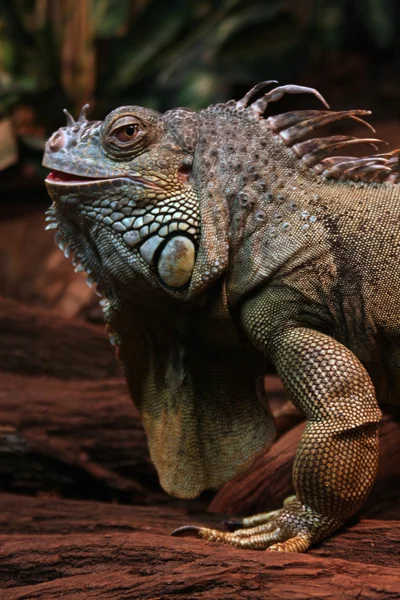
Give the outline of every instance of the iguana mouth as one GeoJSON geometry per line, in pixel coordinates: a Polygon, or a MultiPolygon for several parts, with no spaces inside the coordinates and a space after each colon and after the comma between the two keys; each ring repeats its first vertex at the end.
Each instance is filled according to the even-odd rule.
{"type": "Polygon", "coordinates": [[[91,177],[86,177],[70,173],[59,171],[52,171],[45,180],[54,183],[72,182],[98,181],[98,179],[91,177]]]}
{"type": "Polygon", "coordinates": [[[50,172],[45,181],[48,183],[57,185],[58,184],[75,184],[96,183],[108,181],[116,177],[87,177],[71,173],[70,173],[55,170],[50,172]]]}
{"type": "Polygon", "coordinates": [[[119,179],[127,179],[144,187],[160,192],[164,192],[163,188],[152,181],[140,176],[132,175],[120,175],[97,177],[87,177],[72,173],[54,170],[49,173],[45,181],[45,182],[53,185],[74,184],[79,185],[108,182],[119,179]]]}

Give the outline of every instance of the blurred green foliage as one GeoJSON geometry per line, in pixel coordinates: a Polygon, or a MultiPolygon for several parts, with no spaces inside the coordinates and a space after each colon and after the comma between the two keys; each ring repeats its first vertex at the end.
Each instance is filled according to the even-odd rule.
{"type": "Polygon", "coordinates": [[[365,55],[379,55],[381,61],[400,60],[400,45],[398,33],[400,22],[400,0],[77,0],[0,0],[0,116],[12,113],[21,105],[30,108],[32,119],[39,126],[21,134],[31,143],[35,136],[43,138],[62,123],[61,108],[66,107],[76,113],[84,102],[91,101],[93,116],[103,118],[108,111],[120,104],[141,104],[161,110],[182,105],[197,108],[239,95],[257,81],[273,77],[283,83],[292,82],[310,83],[316,70],[326,70],[332,57],[358,52],[365,55]]]}

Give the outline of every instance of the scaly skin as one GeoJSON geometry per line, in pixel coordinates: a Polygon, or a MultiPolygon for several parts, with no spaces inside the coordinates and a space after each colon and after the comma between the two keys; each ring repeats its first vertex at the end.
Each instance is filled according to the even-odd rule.
{"type": "Polygon", "coordinates": [[[161,114],[139,107],[120,107],[101,122],[88,122],[83,109],[77,123],[68,114],[68,124],[49,139],[43,164],[54,171],[46,181],[53,204],[48,214],[49,228],[57,229],[56,240],[97,285],[111,336],[148,435],[151,456],[166,491],[182,498],[193,498],[205,489],[219,487],[247,466],[253,456],[273,443],[274,421],[257,396],[256,380],[263,375],[267,363],[273,364],[293,402],[309,420],[294,462],[295,497],[289,499],[281,510],[244,519],[238,531],[224,532],[202,528],[182,528],[177,534],[195,530],[200,538],[246,548],[301,552],[333,531],[360,508],[374,481],[378,458],[377,424],[382,415],[377,402],[398,402],[400,355],[400,197],[397,153],[375,155],[364,159],[331,156],[333,151],[360,141],[343,136],[309,139],[317,126],[346,117],[358,119],[367,111],[301,111],[263,118],[267,104],[288,93],[317,92],[295,86],[278,87],[253,103],[253,98],[265,84],[258,85],[240,101],[210,107],[197,113],[181,108],[161,114]]]}

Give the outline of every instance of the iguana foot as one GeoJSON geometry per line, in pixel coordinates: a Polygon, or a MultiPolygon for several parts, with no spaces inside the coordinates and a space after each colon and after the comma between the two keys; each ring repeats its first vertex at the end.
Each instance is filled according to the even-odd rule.
{"type": "Polygon", "coordinates": [[[339,521],[322,515],[302,504],[293,496],[285,500],[283,509],[260,514],[246,518],[241,521],[227,521],[227,527],[241,527],[241,529],[225,532],[207,528],[192,526],[184,526],[174,531],[171,535],[179,535],[194,534],[201,539],[233,546],[244,549],[263,550],[282,552],[305,552],[313,543],[322,538],[340,525],[339,521]]]}

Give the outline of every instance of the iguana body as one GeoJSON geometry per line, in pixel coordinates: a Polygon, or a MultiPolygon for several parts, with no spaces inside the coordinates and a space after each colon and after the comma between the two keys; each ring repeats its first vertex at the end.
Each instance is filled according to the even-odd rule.
{"type": "Polygon", "coordinates": [[[242,101],[213,106],[197,113],[181,108],[163,114],[137,107],[122,107],[112,112],[103,122],[87,122],[84,109],[76,123],[68,114],[68,124],[53,135],[46,148],[44,165],[56,171],[45,180],[54,204],[49,212],[50,228],[58,228],[55,241],[74,254],[76,266],[88,272],[102,294],[105,315],[134,399],[140,410],[149,441],[151,455],[165,490],[180,497],[192,498],[206,488],[222,486],[273,440],[273,419],[257,397],[256,379],[263,376],[267,363],[273,363],[291,399],[309,420],[293,466],[296,497],[289,500],[281,511],[244,519],[244,529],[227,533],[200,528],[198,536],[241,547],[302,551],[337,528],[360,507],[374,480],[378,458],[377,424],[381,416],[378,402],[398,402],[400,388],[400,186],[396,152],[362,159],[332,156],[333,150],[361,141],[343,136],[309,139],[318,126],[347,117],[359,119],[367,111],[298,111],[267,118],[262,116],[268,104],[285,94],[315,91],[294,86],[278,88],[253,102],[263,83],[250,91],[242,101]]]}

